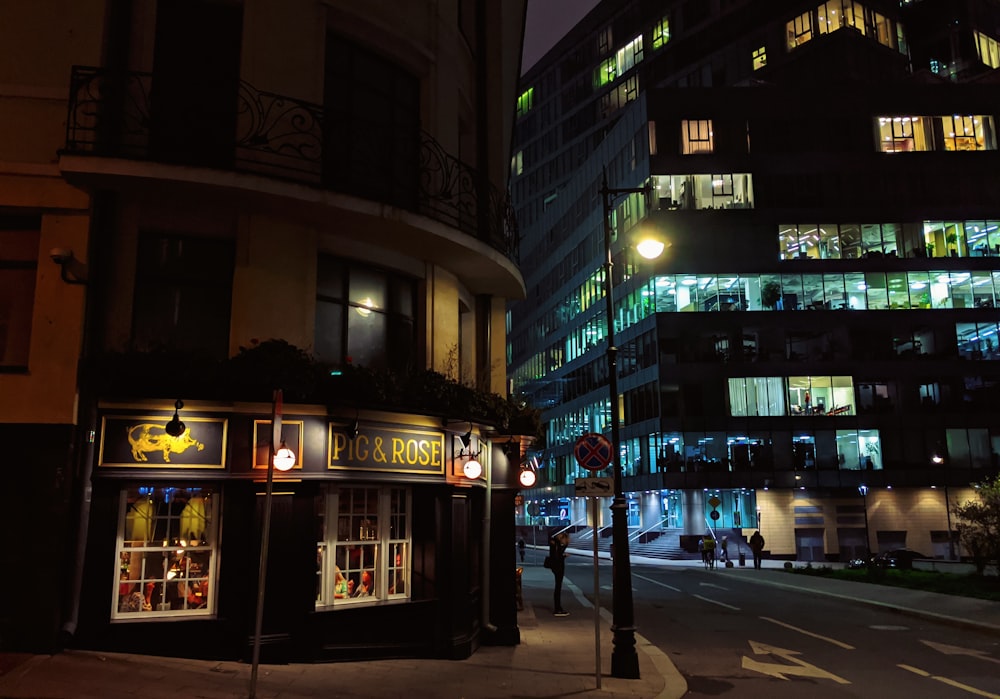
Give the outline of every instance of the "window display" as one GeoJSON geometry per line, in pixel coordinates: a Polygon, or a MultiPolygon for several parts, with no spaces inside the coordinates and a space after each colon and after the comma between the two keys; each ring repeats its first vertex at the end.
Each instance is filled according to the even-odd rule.
{"type": "Polygon", "coordinates": [[[216,556],[215,496],[211,490],[199,488],[177,488],[131,487],[122,492],[117,551],[118,569],[112,619],[120,620],[138,617],[197,615],[210,615],[215,611],[213,585],[216,556]]]}
{"type": "Polygon", "coordinates": [[[318,585],[316,607],[325,607],[410,597],[407,584],[410,561],[410,493],[407,489],[376,487],[350,487],[331,491],[321,503],[324,525],[323,538],[317,545],[318,585]]]}

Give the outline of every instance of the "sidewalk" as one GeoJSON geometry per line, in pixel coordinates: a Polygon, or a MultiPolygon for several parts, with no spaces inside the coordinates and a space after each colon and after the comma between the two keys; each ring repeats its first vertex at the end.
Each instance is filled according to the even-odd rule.
{"type": "MultiPolygon", "coordinates": [[[[609,614],[601,609],[601,689],[597,689],[595,639],[593,608],[578,588],[567,580],[564,584],[563,604],[572,614],[566,618],[551,615],[552,575],[529,558],[523,573],[524,610],[517,614],[522,643],[514,647],[482,647],[467,660],[387,660],[324,664],[260,665],[256,696],[262,699],[303,699],[307,697],[477,699],[586,695],[595,698],[679,699],[687,690],[686,682],[666,655],[636,634],[641,679],[628,680],[609,677],[612,641],[609,614]]],[[[120,698],[171,699],[190,697],[214,699],[248,697],[250,668],[247,664],[67,650],[56,656],[21,656],[0,653],[0,699],[116,699],[120,698]]],[[[972,627],[1000,635],[1000,603],[787,573],[781,561],[766,561],[763,571],[748,567],[720,568],[714,573],[780,589],[795,589],[893,609],[906,614],[972,627]]],[[[701,562],[632,558],[633,566],[701,567],[701,562]]]]}

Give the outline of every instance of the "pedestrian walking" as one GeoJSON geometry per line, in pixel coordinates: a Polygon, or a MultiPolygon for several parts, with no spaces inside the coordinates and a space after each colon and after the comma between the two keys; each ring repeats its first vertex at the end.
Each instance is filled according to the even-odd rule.
{"type": "Polygon", "coordinates": [[[568,555],[566,551],[569,541],[569,537],[564,531],[550,538],[549,547],[548,566],[554,574],[554,581],[553,612],[555,616],[566,616],[570,614],[564,610],[561,603],[561,592],[565,569],[565,559],[568,555]]]}
{"type": "Polygon", "coordinates": [[[716,542],[712,535],[709,535],[704,538],[704,546],[706,563],[708,568],[714,569],[716,557],[715,558],[716,542]]]}
{"type": "Polygon", "coordinates": [[[707,552],[705,546],[705,538],[701,537],[698,541],[698,550],[701,556],[702,561],[706,568],[708,567],[707,552]]]}
{"type": "Polygon", "coordinates": [[[753,534],[749,540],[749,544],[753,554],[754,569],[761,569],[762,554],[765,544],[765,540],[758,530],[753,534]]]}
{"type": "Polygon", "coordinates": [[[523,537],[518,537],[517,542],[517,547],[519,554],[520,560],[523,564],[525,556],[526,543],[523,537]]]}
{"type": "Polygon", "coordinates": [[[720,560],[727,563],[729,562],[728,547],[728,536],[723,536],[720,543],[720,560]]]}

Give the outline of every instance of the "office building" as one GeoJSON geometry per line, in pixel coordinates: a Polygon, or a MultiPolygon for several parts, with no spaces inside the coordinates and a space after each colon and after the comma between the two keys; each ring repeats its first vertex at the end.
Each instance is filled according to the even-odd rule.
{"type": "MultiPolygon", "coordinates": [[[[905,546],[939,558],[958,556],[950,504],[971,498],[970,485],[997,473],[1000,448],[1000,360],[997,307],[1000,291],[1000,221],[997,138],[1000,8],[996,2],[718,1],[651,3],[602,1],[521,79],[511,187],[523,235],[522,264],[529,297],[509,306],[509,377],[515,390],[544,410],[546,445],[538,454],[542,477],[518,514],[521,526],[573,526],[583,538],[590,523],[582,498],[574,498],[574,479],[588,475],[574,460],[573,443],[585,432],[607,433],[612,409],[622,417],[621,450],[633,554],[688,556],[706,531],[742,542],[759,527],[772,557],[820,562],[905,546]],[[619,397],[609,403],[604,280],[602,183],[605,179],[614,193],[610,206],[619,397]],[[649,226],[670,244],[659,260],[645,262],[631,248],[637,230],[649,226]]],[[[602,507],[600,537],[610,542],[610,514],[602,507]]]]}

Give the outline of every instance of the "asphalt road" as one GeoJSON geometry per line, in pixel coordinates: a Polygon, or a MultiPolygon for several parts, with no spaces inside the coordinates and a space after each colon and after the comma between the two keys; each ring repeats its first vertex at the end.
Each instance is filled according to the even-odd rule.
{"type": "MultiPolygon", "coordinates": [[[[812,697],[877,697],[881,699],[1000,697],[1000,640],[996,636],[873,608],[856,602],[790,591],[752,582],[754,570],[632,566],[635,617],[639,633],[667,654],[689,683],[687,697],[767,697],[773,699],[812,697]]],[[[593,602],[593,564],[581,558],[570,563],[566,575],[593,602]]],[[[601,605],[610,611],[612,595],[610,567],[604,564],[601,573],[601,605]]]]}

